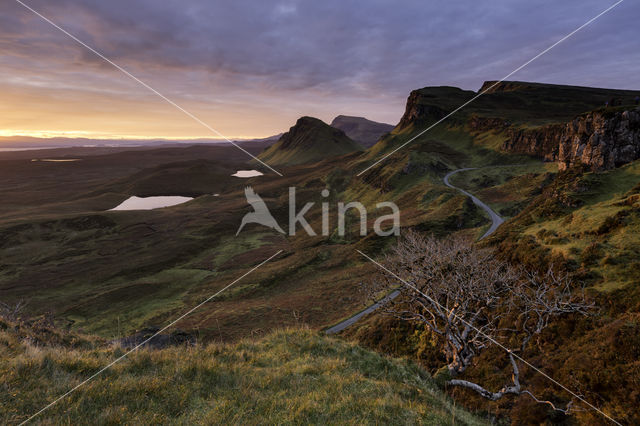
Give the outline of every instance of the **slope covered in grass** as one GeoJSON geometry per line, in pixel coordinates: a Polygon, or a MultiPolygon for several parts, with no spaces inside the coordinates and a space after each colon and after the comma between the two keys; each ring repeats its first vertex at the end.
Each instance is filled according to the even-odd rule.
{"type": "MultiPolygon", "coordinates": [[[[326,337],[305,329],[291,329],[271,334],[259,340],[245,340],[232,345],[215,344],[205,347],[172,347],[159,350],[141,349],[108,370],[40,415],[36,421],[44,424],[280,424],[285,423],[312,424],[485,424],[481,420],[458,408],[436,388],[427,373],[408,362],[387,358],[344,341],[326,337]]],[[[94,344],[57,346],[36,346],[23,340],[24,333],[16,334],[13,323],[2,320],[0,330],[0,375],[3,385],[0,404],[0,423],[17,424],[122,354],[123,350],[94,344]]]]}
{"type": "Polygon", "coordinates": [[[526,209],[500,229],[492,241],[516,260],[523,261],[525,257],[542,265],[549,263],[560,264],[579,275],[580,279],[600,290],[613,290],[636,284],[640,267],[640,232],[640,160],[604,173],[586,172],[578,168],[563,173],[535,200],[526,209]]]}

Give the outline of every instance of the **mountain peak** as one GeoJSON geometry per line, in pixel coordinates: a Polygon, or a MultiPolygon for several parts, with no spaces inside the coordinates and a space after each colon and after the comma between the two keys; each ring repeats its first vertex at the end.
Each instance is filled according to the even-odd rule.
{"type": "Polygon", "coordinates": [[[296,121],[296,125],[293,127],[303,125],[317,126],[326,125],[323,121],[317,118],[309,116],[302,116],[296,121]]]}
{"type": "Polygon", "coordinates": [[[339,115],[330,123],[332,127],[339,129],[345,132],[347,136],[366,147],[369,147],[373,145],[385,134],[393,130],[394,126],[389,124],[377,122],[362,117],[339,115]]]}
{"type": "Polygon", "coordinates": [[[284,133],[277,142],[262,153],[259,158],[269,164],[299,164],[320,161],[332,156],[337,156],[362,150],[361,146],[346,135],[344,131],[330,126],[321,120],[313,117],[303,116],[298,119],[295,125],[290,128],[288,132],[284,133]]]}
{"type": "Polygon", "coordinates": [[[332,143],[336,144],[353,142],[346,135],[342,130],[333,128],[318,118],[307,116],[303,116],[298,119],[295,125],[290,128],[288,132],[284,133],[279,140],[282,144],[282,148],[295,147],[308,147],[322,143],[332,143]]]}
{"type": "Polygon", "coordinates": [[[333,126],[340,123],[345,122],[361,121],[365,122],[376,123],[376,122],[369,120],[364,117],[357,116],[341,115],[343,114],[336,116],[332,121],[330,125],[333,126]]]}

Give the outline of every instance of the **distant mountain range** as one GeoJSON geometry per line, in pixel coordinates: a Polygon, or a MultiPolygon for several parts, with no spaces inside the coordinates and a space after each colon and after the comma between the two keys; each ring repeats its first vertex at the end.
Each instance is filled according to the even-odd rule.
{"type": "Polygon", "coordinates": [[[339,115],[333,119],[330,125],[345,132],[350,138],[368,148],[372,146],[385,134],[391,132],[395,126],[390,124],[375,122],[362,117],[339,115]]]}
{"type": "MultiPolygon", "coordinates": [[[[159,139],[102,139],[62,137],[44,138],[25,136],[6,136],[0,138],[0,151],[5,150],[43,149],[62,148],[78,148],[83,147],[87,148],[128,147],[163,147],[193,145],[204,144],[224,144],[229,142],[223,139],[189,139],[181,140],[159,139]]],[[[233,140],[237,143],[271,143],[276,141],[282,134],[282,133],[268,137],[252,139],[243,139],[233,140]]]]}

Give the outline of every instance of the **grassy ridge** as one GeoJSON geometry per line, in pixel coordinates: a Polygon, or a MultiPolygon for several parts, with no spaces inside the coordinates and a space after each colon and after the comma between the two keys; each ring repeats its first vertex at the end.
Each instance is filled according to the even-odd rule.
{"type": "MultiPolygon", "coordinates": [[[[320,424],[332,423],[351,424],[485,424],[481,420],[458,408],[436,388],[428,374],[411,363],[387,358],[344,341],[319,335],[307,329],[298,328],[275,332],[259,340],[246,340],[230,345],[215,344],[204,347],[172,347],[159,350],[142,349],[97,377],[38,417],[37,422],[44,424],[117,424],[123,423],[166,424],[320,424]]],[[[122,354],[122,350],[116,347],[107,348],[95,341],[67,341],[64,346],[36,346],[23,340],[25,333],[16,334],[10,322],[0,320],[0,373],[3,389],[0,398],[0,423],[17,424],[122,354]]]]}

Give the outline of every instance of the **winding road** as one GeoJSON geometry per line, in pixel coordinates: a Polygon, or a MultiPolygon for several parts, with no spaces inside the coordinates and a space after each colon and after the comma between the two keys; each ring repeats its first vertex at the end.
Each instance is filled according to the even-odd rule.
{"type": "Polygon", "coordinates": [[[449,178],[455,174],[460,172],[472,170],[476,170],[478,168],[465,168],[461,169],[458,169],[451,172],[446,175],[443,180],[446,186],[457,190],[467,196],[471,198],[472,202],[489,214],[492,224],[491,226],[480,239],[481,240],[487,237],[493,233],[505,220],[501,217],[485,203],[470,193],[460,188],[454,186],[449,182],[449,178]]]}
{"type": "MultiPolygon", "coordinates": [[[[479,240],[481,240],[492,234],[505,220],[485,203],[469,192],[455,186],[449,182],[449,178],[455,174],[466,171],[475,170],[478,168],[461,168],[453,171],[447,174],[443,179],[445,185],[458,191],[471,198],[472,202],[486,212],[489,216],[492,222],[491,226],[479,240]]],[[[345,320],[325,330],[327,334],[335,334],[347,328],[359,320],[364,316],[374,311],[386,302],[394,299],[400,294],[400,290],[395,290],[384,298],[360,312],[345,320]]]]}

